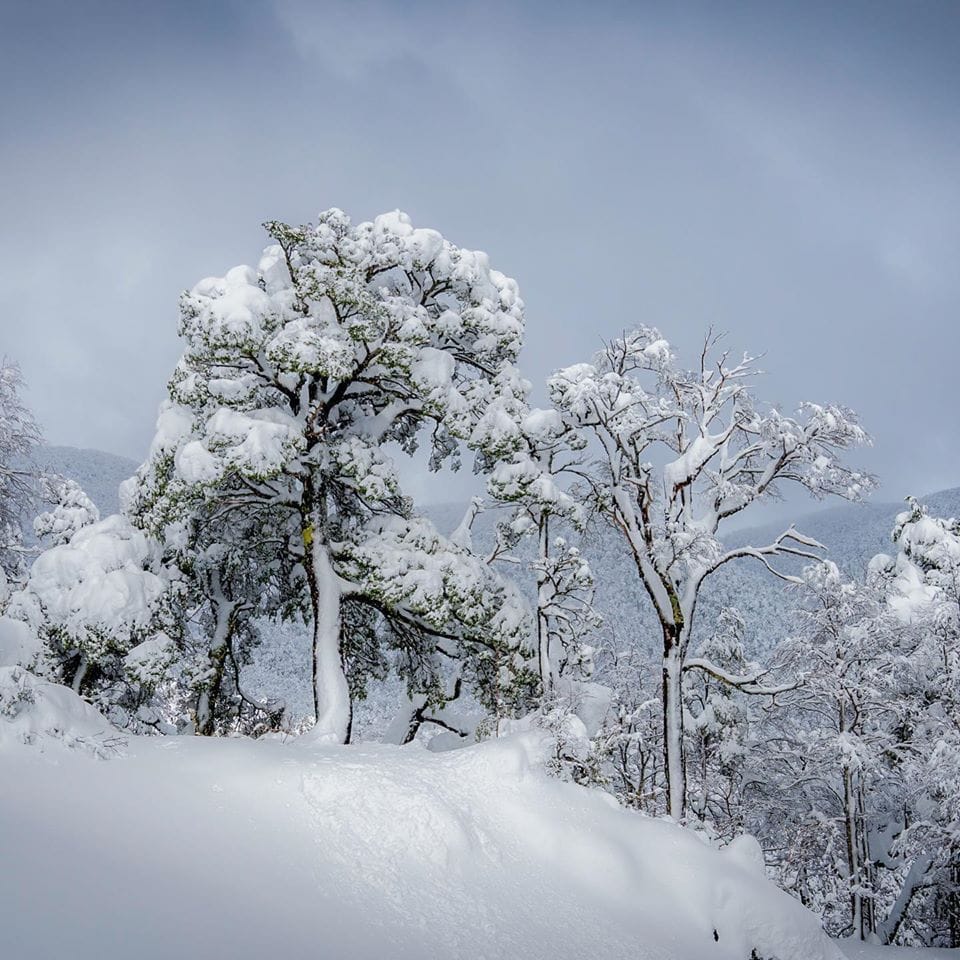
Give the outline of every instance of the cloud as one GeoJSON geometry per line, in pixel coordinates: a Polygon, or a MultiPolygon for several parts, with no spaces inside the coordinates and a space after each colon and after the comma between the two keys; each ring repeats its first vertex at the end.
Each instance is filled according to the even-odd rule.
{"type": "Polygon", "coordinates": [[[956,322],[960,283],[952,267],[960,250],[960,197],[953,176],[960,163],[960,123],[953,108],[960,70],[951,49],[956,30],[928,4],[910,18],[864,8],[619,4],[482,4],[220,0],[200,5],[177,1],[162,5],[25,5],[0,28],[0,69],[10,121],[0,132],[0,174],[6,187],[0,242],[3,351],[20,358],[50,438],[141,456],[149,441],[157,403],[180,349],[176,337],[177,294],[200,278],[255,259],[264,240],[260,222],[273,217],[301,221],[334,204],[360,219],[397,206],[463,245],[486,249],[496,267],[518,278],[529,315],[525,371],[532,380],[591,354],[600,340],[638,322],[657,323],[683,349],[694,349],[708,323],[730,331],[731,348],[767,352],[761,395],[791,408],[799,398],[838,400],[860,409],[877,442],[867,461],[888,480],[889,495],[927,489],[926,477],[960,476],[960,451],[936,443],[953,431],[952,360],[960,343],[956,322]],[[918,346],[904,359],[904,336],[918,346]]]}

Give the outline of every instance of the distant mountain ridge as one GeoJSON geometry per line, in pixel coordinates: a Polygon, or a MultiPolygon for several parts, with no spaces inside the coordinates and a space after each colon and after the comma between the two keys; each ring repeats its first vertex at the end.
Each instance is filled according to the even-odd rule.
{"type": "MultiPolygon", "coordinates": [[[[863,573],[869,560],[879,552],[891,552],[894,548],[891,537],[896,516],[907,509],[906,500],[898,502],[865,502],[861,504],[843,504],[803,514],[793,523],[797,529],[827,546],[829,558],[850,574],[863,573]]],[[[960,486],[939,491],[917,499],[934,515],[944,517],[960,516],[960,486]]],[[[780,524],[765,524],[738,531],[729,538],[731,543],[767,543],[785,528],[780,524]]]]}
{"type": "MultiPolygon", "coordinates": [[[[701,628],[715,618],[723,605],[735,606],[746,620],[749,648],[758,654],[768,650],[788,634],[794,621],[793,612],[800,600],[796,588],[772,575],[760,563],[748,559],[734,562],[706,588],[700,614],[701,628]]],[[[906,503],[844,504],[798,516],[794,523],[797,530],[826,546],[825,558],[834,562],[848,576],[862,578],[871,559],[879,553],[893,554],[897,551],[891,536],[897,515],[906,509],[906,503]]],[[[919,499],[934,516],[952,517],[960,515],[960,487],[939,491],[919,499]]],[[[766,524],[753,528],[736,531],[727,538],[730,546],[770,543],[788,524],[766,524]]],[[[799,573],[808,561],[797,558],[777,560],[774,566],[787,573],[799,573]]]]}
{"type": "MultiPolygon", "coordinates": [[[[757,560],[745,559],[732,562],[705,584],[698,609],[695,639],[705,636],[724,606],[735,607],[746,622],[746,647],[754,656],[770,649],[789,634],[800,598],[795,587],[771,574],[757,560]]],[[[601,644],[617,649],[636,646],[654,653],[661,642],[659,628],[649,601],[638,580],[634,564],[618,532],[599,524],[587,533],[581,545],[597,579],[596,606],[605,619],[601,644]]],[[[896,516],[906,508],[905,503],[869,503],[846,504],[799,514],[793,523],[797,530],[827,546],[825,558],[833,561],[849,576],[862,576],[870,560],[878,553],[891,553],[895,550],[891,537],[896,516]]],[[[729,547],[770,544],[790,523],[786,521],[732,531],[724,540],[729,547]]],[[[943,490],[920,499],[934,516],[960,516],[960,487],[943,490]]],[[[444,533],[452,532],[462,516],[465,504],[443,504],[425,510],[444,533]]],[[[497,510],[479,516],[474,529],[474,543],[481,550],[492,546],[497,510]]],[[[806,561],[794,557],[775,561],[777,568],[790,573],[799,573],[806,561]]]]}
{"type": "Polygon", "coordinates": [[[42,445],[35,451],[33,459],[40,469],[61,475],[78,483],[97,506],[102,516],[119,512],[118,490],[121,483],[136,472],[138,464],[131,459],[94,449],[75,448],[70,446],[42,445]]]}

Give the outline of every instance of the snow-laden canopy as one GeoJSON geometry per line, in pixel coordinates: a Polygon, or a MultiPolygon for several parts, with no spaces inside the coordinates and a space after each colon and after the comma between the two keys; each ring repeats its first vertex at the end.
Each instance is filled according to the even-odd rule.
{"type": "Polygon", "coordinates": [[[470,563],[466,552],[443,544],[450,565],[460,569],[436,590],[439,542],[423,521],[416,521],[417,536],[395,534],[410,518],[412,507],[400,488],[392,456],[429,443],[432,466],[459,461],[459,445],[466,444],[485,466],[524,443],[517,424],[529,386],[515,368],[523,331],[523,307],[515,281],[492,269],[485,254],[457,247],[432,230],[416,229],[399,211],[355,225],[340,210],[328,210],[309,226],[267,225],[276,243],[265,249],[256,269],[244,265],[200,282],[182,299],[180,332],[186,348],[172,378],[149,458],[128,490],[128,512],[182,558],[203,547],[205,536],[228,537],[230,528],[256,529],[294,562],[287,585],[271,584],[290,603],[307,594],[314,624],[315,696],[318,734],[343,741],[349,734],[349,701],[343,630],[344,603],[371,602],[385,618],[400,618],[407,642],[413,629],[421,634],[419,658],[434,657],[430,636],[461,637],[499,647],[518,646],[516,598],[501,587],[490,590],[495,575],[470,563]],[[419,580],[419,588],[385,588],[380,569],[404,568],[404,584],[419,580]],[[498,612],[474,602],[480,586],[506,606],[498,612]],[[428,612],[423,595],[441,600],[428,612]],[[377,554],[378,564],[360,560],[377,554]]]}
{"type": "Polygon", "coordinates": [[[155,605],[165,590],[165,581],[159,570],[159,547],[143,531],[136,528],[124,516],[114,515],[78,529],[68,541],[43,551],[34,562],[25,586],[11,597],[6,614],[25,621],[39,633],[53,634],[66,648],[77,649],[94,658],[108,651],[125,651],[150,629],[155,612],[155,605]]]}

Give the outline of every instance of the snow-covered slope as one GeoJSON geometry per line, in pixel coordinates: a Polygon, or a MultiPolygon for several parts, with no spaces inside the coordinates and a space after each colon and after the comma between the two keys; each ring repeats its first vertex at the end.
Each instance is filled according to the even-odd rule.
{"type": "Polygon", "coordinates": [[[845,940],[840,943],[841,949],[848,960],[958,960],[960,956],[960,949],[892,947],[870,944],[857,940],[845,940]]]}
{"type": "Polygon", "coordinates": [[[327,747],[292,742],[188,738],[129,738],[121,756],[99,760],[54,738],[0,747],[0,955],[13,960],[228,957],[234,960],[321,958],[478,958],[744,960],[752,955],[783,960],[825,960],[841,956],[810,913],[763,878],[749,841],[718,853],[687,830],[617,809],[606,795],[550,779],[539,768],[537,741],[528,733],[450,753],[435,755],[416,745],[327,747]]]}

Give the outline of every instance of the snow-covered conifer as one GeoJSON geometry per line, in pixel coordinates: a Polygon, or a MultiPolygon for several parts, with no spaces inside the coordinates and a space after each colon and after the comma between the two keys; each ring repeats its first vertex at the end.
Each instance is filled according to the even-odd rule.
{"type": "Polygon", "coordinates": [[[40,499],[52,508],[40,514],[34,520],[34,532],[38,539],[52,546],[67,543],[80,528],[100,520],[99,510],[76,481],[44,473],[40,478],[40,499]]]}
{"type": "Polygon", "coordinates": [[[175,653],[169,638],[160,636],[157,625],[158,609],[167,588],[158,545],[121,515],[114,515],[80,528],[65,542],[45,550],[35,559],[23,588],[11,596],[6,615],[25,621],[45,643],[45,661],[36,668],[63,682],[109,711],[116,711],[111,717],[122,724],[129,710],[141,706],[148,688],[147,677],[157,678],[160,661],[172,662],[175,653]]]}
{"type": "Polygon", "coordinates": [[[349,738],[351,715],[344,614],[347,609],[363,603],[397,626],[406,641],[415,632],[423,659],[437,656],[436,645],[466,639],[498,649],[518,646],[523,615],[501,589],[488,595],[503,598],[510,608],[492,612],[488,600],[478,601],[469,558],[412,517],[389,454],[390,447],[409,452],[426,439],[434,466],[456,461],[461,443],[476,451],[483,463],[492,463],[519,445],[515,416],[528,388],[514,367],[524,325],[516,283],[490,267],[486,255],[455,247],[433,230],[414,229],[405,215],[396,212],[356,226],[339,210],[329,210],[307,227],[267,224],[276,244],[267,248],[256,270],[242,266],[200,283],[183,297],[180,330],[186,349],[171,382],[152,456],[141,472],[134,511],[138,521],[164,538],[203,504],[215,499],[223,517],[266,514],[299,564],[303,582],[290,582],[293,595],[306,587],[313,626],[313,683],[317,737],[343,742],[349,738]],[[382,569],[402,570],[403,588],[383,580],[382,569]],[[432,602],[452,618],[440,625],[432,602]],[[441,553],[454,559],[446,566],[436,560],[441,553]]]}

